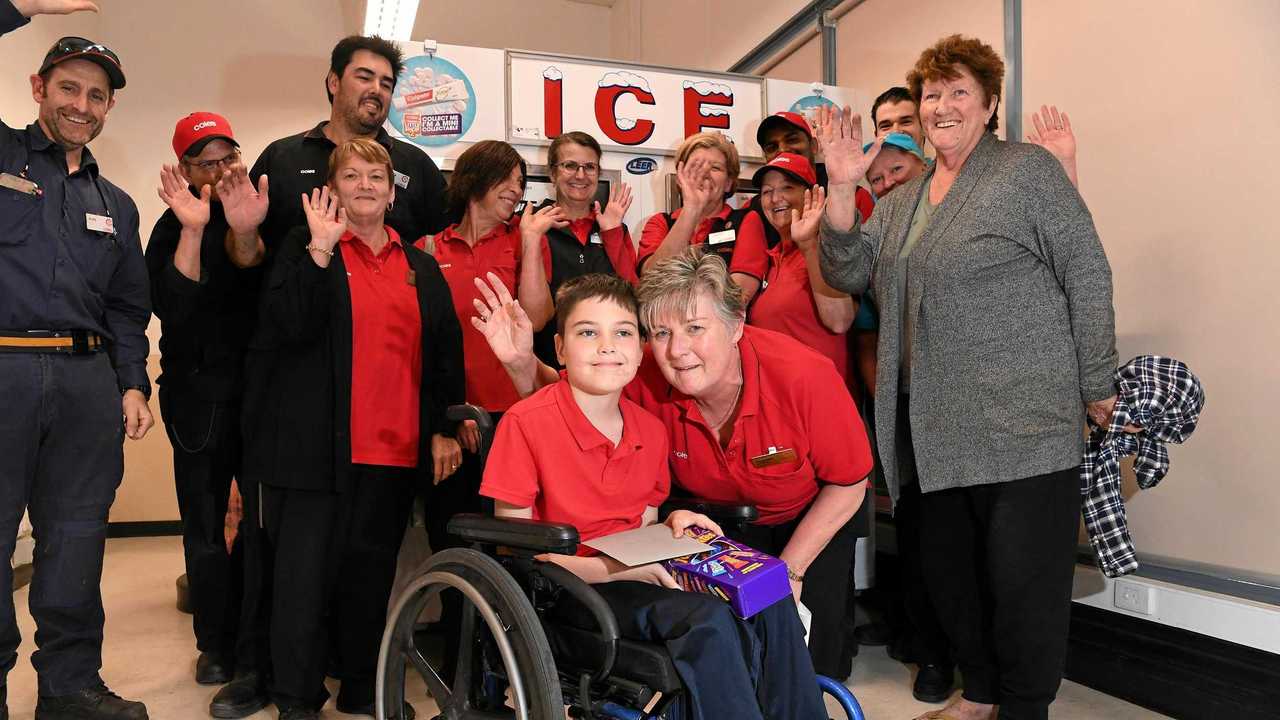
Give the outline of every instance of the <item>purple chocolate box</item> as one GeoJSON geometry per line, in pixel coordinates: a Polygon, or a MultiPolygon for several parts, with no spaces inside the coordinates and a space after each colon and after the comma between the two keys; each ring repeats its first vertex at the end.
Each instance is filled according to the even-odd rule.
{"type": "Polygon", "coordinates": [[[663,563],[675,580],[687,591],[713,595],[727,601],[739,617],[748,618],[791,594],[786,565],[779,559],[707,530],[694,527],[687,530],[686,535],[702,542],[712,545],[713,549],[696,555],[674,558],[663,563]]]}

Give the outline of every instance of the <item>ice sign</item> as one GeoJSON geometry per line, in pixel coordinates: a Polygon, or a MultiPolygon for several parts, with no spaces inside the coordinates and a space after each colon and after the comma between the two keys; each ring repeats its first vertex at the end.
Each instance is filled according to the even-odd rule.
{"type": "Polygon", "coordinates": [[[601,130],[610,140],[621,145],[631,146],[643,144],[653,134],[655,127],[653,121],[646,119],[621,118],[617,116],[617,102],[625,95],[629,95],[642,105],[655,106],[656,102],[647,80],[643,77],[627,71],[609,71],[599,81],[594,104],[597,123],[601,130]]]}

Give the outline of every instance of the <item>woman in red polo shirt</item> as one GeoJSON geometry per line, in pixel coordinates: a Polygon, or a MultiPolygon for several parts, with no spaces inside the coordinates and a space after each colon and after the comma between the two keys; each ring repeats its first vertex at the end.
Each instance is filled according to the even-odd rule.
{"type": "MultiPolygon", "coordinates": [[[[625,184],[611,186],[607,203],[603,210],[596,198],[599,184],[602,150],[597,140],[586,132],[572,131],[557,136],[547,150],[547,163],[555,194],[554,201],[547,201],[562,209],[568,224],[563,227],[550,227],[543,239],[543,251],[550,260],[550,292],[552,299],[567,280],[591,273],[602,273],[621,277],[634,286],[639,283],[636,273],[636,249],[623,219],[632,202],[631,188],[625,184]]],[[[553,365],[557,363],[554,344],[555,324],[549,322],[535,337],[535,352],[541,360],[553,365]]]]}
{"type": "MultiPolygon", "coordinates": [[[[720,256],[694,248],[648,267],[640,285],[641,320],[650,337],[646,360],[625,394],[662,420],[669,437],[671,474],[676,485],[687,493],[712,500],[755,504],[760,518],[738,539],[787,561],[794,593],[814,614],[809,646],[817,673],[834,676],[838,671],[851,564],[856,538],[847,523],[861,505],[872,460],[866,434],[845,382],[828,359],[789,336],[744,324],[744,291],[732,281],[720,256]]],[[[487,301],[470,323],[485,335],[523,395],[559,379],[555,370],[538,362],[531,352],[531,328],[525,313],[500,283],[481,288],[487,301]]]]}
{"type": "Polygon", "coordinates": [[[759,216],[746,208],[735,210],[725,201],[733,194],[740,169],[739,157],[736,148],[723,134],[705,131],[686,138],[677,151],[677,181],[681,194],[682,207],[671,214],[658,213],[650,217],[643,228],[638,252],[640,275],[648,263],[678,255],[691,246],[705,244],[724,259],[735,282],[743,288],[747,304],[759,288],[768,264],[764,229],[759,216]]]}
{"type": "Polygon", "coordinates": [[[858,307],[850,295],[833,290],[821,277],[817,239],[819,222],[825,202],[825,192],[817,183],[816,172],[808,160],[799,154],[784,151],[755,173],[753,183],[760,189],[761,207],[766,219],[779,233],[780,242],[768,251],[769,265],[763,287],[749,309],[748,324],[774,330],[791,336],[830,358],[847,384],[850,378],[850,360],[846,333],[852,324],[858,307]]]}
{"type": "Polygon", "coordinates": [[[463,399],[462,336],[446,282],[433,258],[407,245],[385,221],[387,206],[394,201],[393,171],[387,151],[374,140],[357,138],[337,147],[330,158],[327,186],[301,197],[308,225],[294,229],[282,244],[264,289],[257,339],[246,368],[249,381],[245,419],[246,471],[261,475],[263,521],[274,548],[271,639],[273,695],[283,717],[299,720],[315,718],[327,695],[324,684],[329,628],[336,628],[341,685],[336,704],[341,712],[372,715],[377,656],[400,545],[419,478],[434,465],[437,478],[456,469],[460,452],[445,419],[445,407],[463,399]]]}

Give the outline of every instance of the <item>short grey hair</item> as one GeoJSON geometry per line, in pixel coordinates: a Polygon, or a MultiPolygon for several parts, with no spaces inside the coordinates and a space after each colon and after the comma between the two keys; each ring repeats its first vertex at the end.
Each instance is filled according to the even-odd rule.
{"type": "Polygon", "coordinates": [[[693,311],[699,292],[705,292],[712,301],[717,316],[729,327],[744,322],[746,305],[743,291],[731,278],[724,261],[717,253],[705,251],[701,246],[691,246],[680,254],[664,259],[647,263],[637,293],[640,305],[640,320],[650,334],[659,318],[670,316],[688,318],[693,311]]]}

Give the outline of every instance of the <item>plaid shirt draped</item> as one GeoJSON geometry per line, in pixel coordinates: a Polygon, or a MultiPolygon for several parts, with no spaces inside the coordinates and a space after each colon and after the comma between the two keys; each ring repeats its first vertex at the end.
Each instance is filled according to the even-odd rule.
{"type": "Polygon", "coordinates": [[[1117,399],[1110,428],[1092,427],[1081,467],[1082,513],[1099,566],[1107,577],[1118,577],[1135,571],[1138,567],[1134,546],[1127,528],[1119,463],[1122,458],[1135,454],[1134,469],[1138,486],[1143,489],[1154,487],[1168,472],[1169,458],[1165,443],[1183,443],[1195,430],[1205,400],[1201,382],[1183,363],[1171,358],[1143,354],[1116,370],[1117,399]],[[1143,431],[1136,433],[1124,432],[1125,425],[1139,426],[1143,431]]]}

